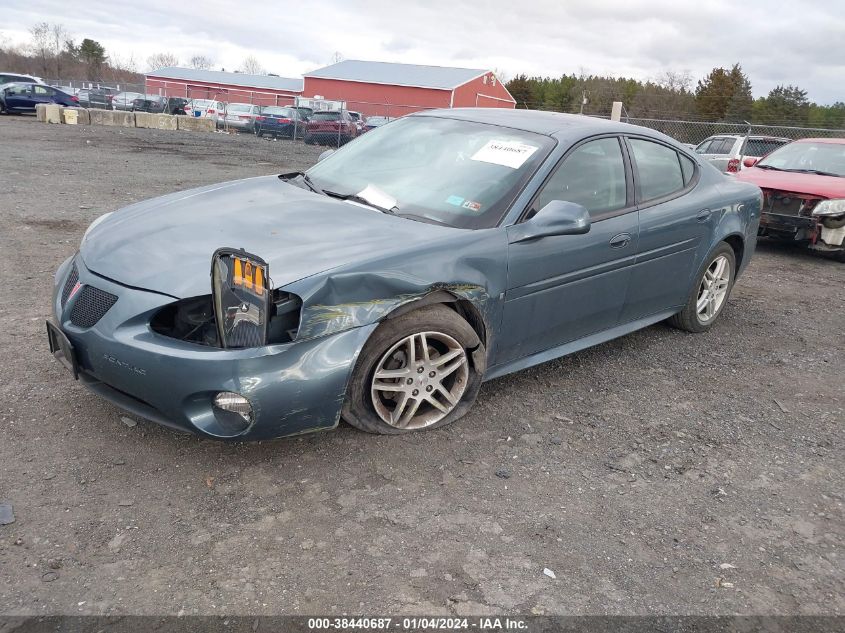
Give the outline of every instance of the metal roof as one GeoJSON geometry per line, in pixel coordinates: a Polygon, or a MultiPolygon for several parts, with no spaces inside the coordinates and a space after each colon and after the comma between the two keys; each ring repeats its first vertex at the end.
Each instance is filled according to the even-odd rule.
{"type": "Polygon", "coordinates": [[[146,73],[147,77],[188,81],[195,81],[207,83],[242,86],[248,88],[280,90],[290,92],[301,92],[303,88],[303,80],[298,78],[289,78],[265,75],[257,75],[220,71],[205,70],[177,67],[165,67],[146,73]]]}
{"type": "Polygon", "coordinates": [[[450,90],[454,89],[490,71],[479,69],[472,69],[354,60],[346,60],[305,74],[305,77],[321,78],[369,83],[450,90]]]}

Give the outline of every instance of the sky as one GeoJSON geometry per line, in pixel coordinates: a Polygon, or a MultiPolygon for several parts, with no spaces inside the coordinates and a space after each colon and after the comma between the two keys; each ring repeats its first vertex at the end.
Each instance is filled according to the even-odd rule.
{"type": "Polygon", "coordinates": [[[28,43],[30,26],[42,21],[63,24],[77,42],[86,36],[101,42],[112,57],[125,63],[133,59],[140,73],[147,69],[146,58],[157,52],[173,52],[185,65],[193,55],[204,55],[214,60],[214,69],[235,70],[252,54],[267,71],[290,78],[331,63],[337,53],[345,58],[498,70],[508,78],[518,74],[553,76],[584,73],[649,80],[666,71],[689,72],[696,81],[715,67],[727,67],[738,61],[751,80],[755,97],[765,95],[778,84],[795,84],[807,91],[810,99],[823,105],[845,100],[845,14],[840,0],[672,0],[389,0],[316,0],[250,3],[213,0],[199,2],[164,0],[26,0],[0,0],[0,45],[28,43]]]}

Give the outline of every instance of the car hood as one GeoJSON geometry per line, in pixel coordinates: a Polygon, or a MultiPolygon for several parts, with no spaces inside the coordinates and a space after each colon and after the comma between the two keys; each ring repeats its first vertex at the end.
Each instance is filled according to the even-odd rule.
{"type": "Polygon", "coordinates": [[[816,196],[827,198],[845,198],[845,178],[804,173],[777,171],[753,167],[744,169],[736,175],[737,179],[755,184],[762,188],[816,196]]]}
{"type": "Polygon", "coordinates": [[[220,247],[241,248],[268,261],[273,287],[277,288],[338,266],[408,250],[459,234],[465,231],[393,216],[356,204],[322,196],[269,176],[225,183],[177,193],[131,205],[111,215],[91,229],[84,239],[80,250],[82,259],[89,270],[122,284],[182,298],[210,294],[211,256],[220,247]]]}

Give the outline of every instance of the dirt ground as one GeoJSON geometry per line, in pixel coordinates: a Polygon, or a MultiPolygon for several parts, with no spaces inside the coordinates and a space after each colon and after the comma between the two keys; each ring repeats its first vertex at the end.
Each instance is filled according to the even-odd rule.
{"type": "Polygon", "coordinates": [[[88,393],[48,354],[45,331],[54,269],[75,251],[90,220],[136,200],[218,181],[304,168],[313,163],[320,148],[243,136],[41,124],[22,116],[0,120],[1,354],[4,360],[0,390],[0,502],[12,503],[16,522],[0,527],[0,614],[480,614],[845,614],[843,475],[845,266],[795,249],[762,244],[714,330],[693,336],[659,325],[575,355],[486,383],[472,413],[449,428],[397,437],[368,436],[343,425],[335,432],[257,444],[225,444],[174,433],[144,421],[127,427],[119,410],[88,393]]]}

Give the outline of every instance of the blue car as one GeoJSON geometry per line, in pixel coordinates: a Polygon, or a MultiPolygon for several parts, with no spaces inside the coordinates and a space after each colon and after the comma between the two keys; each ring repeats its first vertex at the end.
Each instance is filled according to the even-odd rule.
{"type": "Polygon", "coordinates": [[[264,106],[254,120],[254,131],[258,137],[266,135],[274,137],[298,138],[304,135],[307,118],[297,109],[292,107],[264,106]]]}
{"type": "Polygon", "coordinates": [[[95,220],[83,236],[79,251],[56,271],[48,340],[54,356],[90,390],[130,412],[162,424],[214,438],[256,440],[334,428],[341,418],[363,431],[391,434],[438,427],[455,421],[471,408],[482,382],[595,345],[665,320],[684,331],[701,332],[713,328],[727,304],[732,287],[754,253],[762,200],[760,188],[725,176],[671,138],[645,128],[581,116],[505,109],[450,109],[417,113],[376,129],[338,151],[327,150],[309,171],[231,181],[137,203],[95,220]]]}
{"type": "Polygon", "coordinates": [[[0,85],[0,113],[31,113],[35,112],[37,104],[42,103],[50,104],[51,103],[66,106],[79,106],[77,98],[58,89],[46,85],[33,83],[16,82],[0,85]]]}

